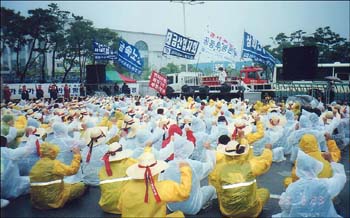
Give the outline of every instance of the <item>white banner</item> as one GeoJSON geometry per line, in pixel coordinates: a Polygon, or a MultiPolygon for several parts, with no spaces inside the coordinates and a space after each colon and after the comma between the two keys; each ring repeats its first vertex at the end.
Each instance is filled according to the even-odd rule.
{"type": "MultiPolygon", "coordinates": [[[[37,83],[39,84],[27,83],[17,83],[15,84],[5,84],[3,85],[8,85],[11,91],[11,99],[21,99],[21,90],[23,85],[26,85],[26,88],[29,92],[29,99],[35,99],[36,97],[36,88],[35,86],[41,85],[44,92],[44,98],[50,98],[49,94],[48,89],[51,84],[47,83],[43,84],[37,83]]],[[[70,89],[70,94],[72,97],[75,96],[80,96],[80,92],[79,90],[80,84],[78,83],[67,83],[70,89]]],[[[56,84],[58,88],[58,98],[63,97],[64,93],[64,87],[66,83],[56,83],[56,84]]]]}
{"type": "Polygon", "coordinates": [[[202,52],[205,52],[219,57],[230,61],[234,61],[234,60],[238,55],[237,50],[232,43],[231,43],[226,39],[223,37],[218,35],[213,32],[209,31],[207,31],[207,35],[205,36],[203,41],[202,52]]]}

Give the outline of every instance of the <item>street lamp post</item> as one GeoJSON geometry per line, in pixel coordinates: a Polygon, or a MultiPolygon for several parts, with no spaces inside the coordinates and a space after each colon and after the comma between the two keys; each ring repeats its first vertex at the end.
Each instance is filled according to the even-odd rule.
{"type": "MultiPolygon", "coordinates": [[[[185,4],[193,5],[200,4],[204,4],[204,2],[202,1],[198,2],[194,0],[186,1],[174,1],[170,0],[170,2],[178,3],[182,3],[183,9],[183,15],[184,31],[184,35],[186,38],[186,25],[185,4]]],[[[185,67],[187,73],[188,71],[188,65],[186,60],[185,67]]]]}

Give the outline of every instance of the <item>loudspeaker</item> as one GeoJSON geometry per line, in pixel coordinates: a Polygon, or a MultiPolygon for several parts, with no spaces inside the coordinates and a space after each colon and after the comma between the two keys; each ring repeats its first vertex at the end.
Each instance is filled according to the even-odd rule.
{"type": "Polygon", "coordinates": [[[89,84],[95,84],[106,83],[106,76],[105,67],[106,65],[101,64],[98,64],[94,65],[86,65],[86,83],[89,84]]]}
{"type": "Polygon", "coordinates": [[[316,77],[318,60],[318,50],[316,46],[304,46],[300,47],[284,48],[283,51],[283,72],[280,76],[280,80],[312,80],[316,77]]]}

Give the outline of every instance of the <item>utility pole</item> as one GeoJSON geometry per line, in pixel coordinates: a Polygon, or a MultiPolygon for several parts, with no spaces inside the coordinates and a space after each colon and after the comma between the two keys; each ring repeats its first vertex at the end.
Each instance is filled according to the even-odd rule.
{"type": "MultiPolygon", "coordinates": [[[[181,3],[183,7],[183,15],[184,35],[186,38],[186,15],[185,11],[186,13],[185,6],[186,4],[193,5],[199,4],[203,4],[206,2],[200,1],[200,2],[193,0],[187,1],[181,0],[183,1],[174,1],[170,0],[170,2],[179,3],[181,3]]],[[[185,65],[186,72],[188,72],[188,66],[187,59],[185,65]]]]}

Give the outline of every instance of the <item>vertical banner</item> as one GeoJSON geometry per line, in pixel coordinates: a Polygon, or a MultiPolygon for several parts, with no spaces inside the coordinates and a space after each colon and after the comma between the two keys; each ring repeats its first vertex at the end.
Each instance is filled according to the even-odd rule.
{"type": "Polygon", "coordinates": [[[230,61],[234,61],[237,56],[237,50],[232,43],[231,43],[225,38],[213,32],[207,30],[207,34],[204,38],[203,42],[202,51],[218,57],[226,59],[230,61]]]}
{"type": "Polygon", "coordinates": [[[152,72],[149,83],[149,87],[155,90],[161,94],[162,96],[166,95],[167,83],[167,77],[161,74],[156,72],[157,71],[152,71],[152,72]]]}
{"type": "Polygon", "coordinates": [[[95,60],[117,60],[117,51],[115,51],[108,46],[94,41],[93,44],[93,48],[95,60]]]}
{"type": "Polygon", "coordinates": [[[163,49],[163,54],[171,55],[187,59],[194,59],[195,56],[197,52],[199,46],[199,42],[183,36],[168,29],[167,32],[165,45],[163,49]]]}
{"type": "Polygon", "coordinates": [[[273,69],[275,64],[280,62],[276,59],[268,52],[263,48],[259,41],[250,34],[246,32],[244,32],[244,36],[242,54],[242,58],[251,58],[253,61],[260,62],[267,65],[270,69],[273,69]]]}
{"type": "Polygon", "coordinates": [[[131,72],[140,75],[142,74],[143,62],[140,53],[137,48],[130,44],[124,40],[121,40],[119,46],[118,59],[117,59],[120,65],[121,65],[130,71],[131,72]]]}

